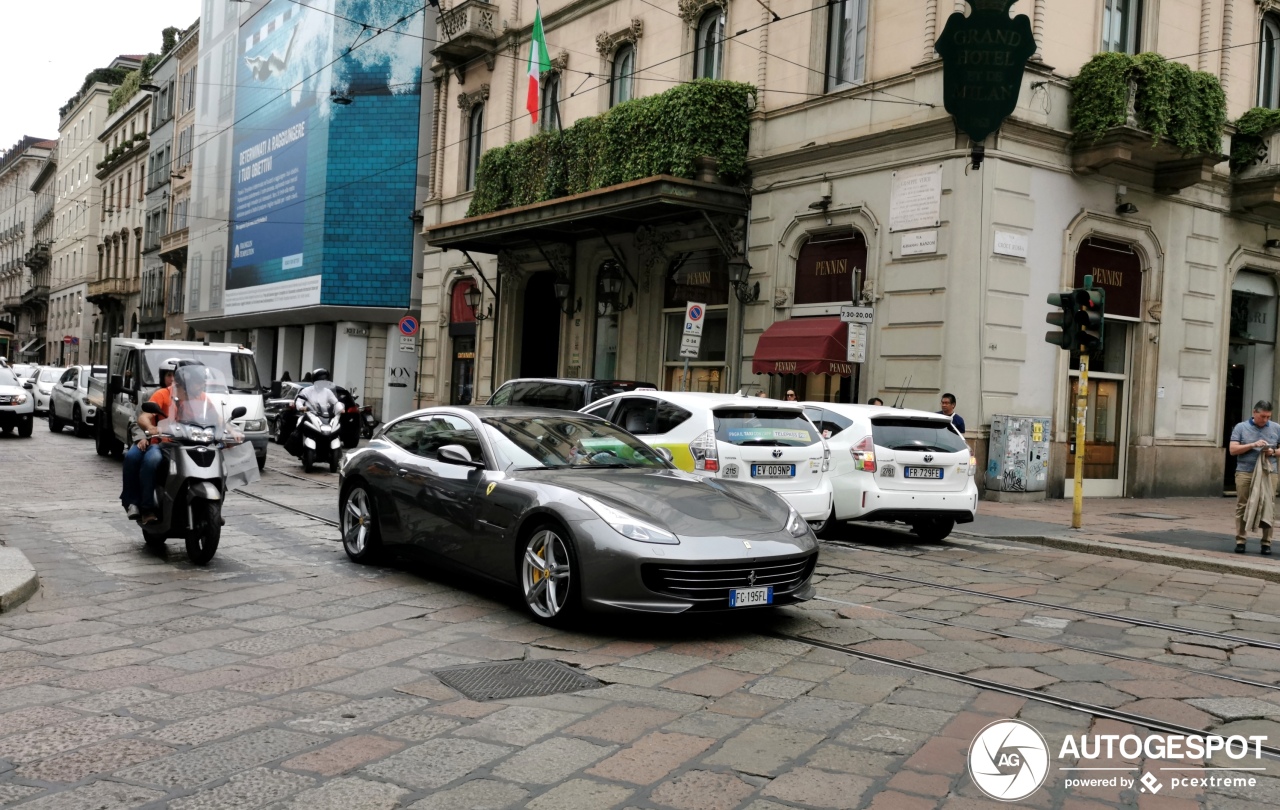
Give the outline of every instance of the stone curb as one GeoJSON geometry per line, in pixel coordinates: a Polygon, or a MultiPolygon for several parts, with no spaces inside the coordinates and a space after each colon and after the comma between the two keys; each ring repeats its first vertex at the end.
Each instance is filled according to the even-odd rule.
{"type": "Polygon", "coordinates": [[[0,547],[0,613],[8,611],[30,598],[38,589],[38,576],[33,566],[19,549],[11,547],[0,547]]]}
{"type": "Polygon", "coordinates": [[[990,536],[956,530],[951,537],[962,536],[969,540],[1004,541],[1027,543],[1063,550],[1138,561],[1164,564],[1182,568],[1251,577],[1280,583],[1280,565],[1252,563],[1245,560],[1235,561],[1155,549],[1140,548],[1124,543],[1046,535],[1010,535],[990,536]]]}

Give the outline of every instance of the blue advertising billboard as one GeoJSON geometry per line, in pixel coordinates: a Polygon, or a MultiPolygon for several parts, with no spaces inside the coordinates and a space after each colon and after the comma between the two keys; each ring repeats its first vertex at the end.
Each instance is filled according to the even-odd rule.
{"type": "Polygon", "coordinates": [[[413,234],[403,224],[414,205],[421,94],[421,11],[411,0],[270,0],[240,25],[236,63],[235,120],[231,159],[231,209],[224,313],[239,314],[321,305],[404,306],[407,302],[413,234]],[[334,94],[354,101],[347,105],[331,104],[334,94]]]}

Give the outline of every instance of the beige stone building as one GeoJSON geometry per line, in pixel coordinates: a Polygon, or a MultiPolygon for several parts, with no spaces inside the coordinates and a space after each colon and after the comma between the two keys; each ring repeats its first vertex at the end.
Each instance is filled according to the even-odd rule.
{"type": "Polygon", "coordinates": [[[7,345],[0,348],[0,355],[6,355],[14,362],[43,362],[43,332],[48,293],[48,280],[38,262],[30,261],[38,255],[35,233],[38,217],[38,201],[31,186],[57,143],[36,137],[26,136],[0,156],[0,304],[2,308],[0,332],[7,345]]]}
{"type": "Polygon", "coordinates": [[[96,167],[96,177],[100,185],[100,204],[98,210],[100,237],[97,247],[96,273],[90,277],[86,299],[95,306],[93,362],[107,363],[110,338],[136,336],[139,331],[144,228],[147,214],[146,195],[152,93],[137,91],[132,96],[116,101],[120,106],[109,116],[97,138],[103,145],[105,156],[96,167]]]}
{"type": "Polygon", "coordinates": [[[99,236],[101,232],[103,197],[98,165],[105,158],[107,146],[97,137],[109,118],[108,105],[111,94],[127,72],[141,67],[141,57],[120,56],[104,69],[90,73],[84,84],[61,109],[55,190],[54,235],[47,335],[50,345],[49,356],[64,366],[90,361],[94,333],[102,331],[94,325],[93,306],[86,301],[89,281],[97,278],[99,236]]]}
{"type": "Polygon", "coordinates": [[[1009,13],[1028,15],[1038,48],[1023,77],[1015,111],[985,143],[985,161],[975,169],[969,142],[943,108],[943,66],[933,47],[951,14],[969,7],[949,0],[756,1],[752,0],[550,0],[541,7],[553,68],[544,78],[544,120],[569,126],[627,98],[654,95],[704,75],[753,84],[747,184],[722,185],[711,168],[698,180],[656,177],[467,218],[480,154],[537,132],[524,109],[532,5],[466,1],[442,13],[435,66],[437,148],[424,216],[425,254],[419,399],[422,405],[484,399],[504,379],[531,374],[642,379],[667,389],[797,391],[802,399],[864,402],[872,396],[936,411],[941,393],[954,393],[980,462],[999,481],[1000,463],[987,464],[991,420],[1002,414],[1052,417],[1048,464],[1049,496],[1062,494],[1075,372],[1062,350],[1044,342],[1046,296],[1093,274],[1108,291],[1105,351],[1092,359],[1085,474],[1088,495],[1208,495],[1223,491],[1226,434],[1257,399],[1277,396],[1275,329],[1280,252],[1279,138],[1257,164],[1231,172],[1229,125],[1219,148],[1186,155],[1135,126],[1114,126],[1098,141],[1073,138],[1071,80],[1099,51],[1153,52],[1217,77],[1231,122],[1253,107],[1280,107],[1280,20],[1269,4],[1237,0],[1018,0],[1009,13]],[[873,308],[864,362],[848,364],[839,307],[857,303],[873,308]],[[708,325],[687,377],[678,351],[686,301],[706,303],[708,325]],[[484,292],[476,311],[492,318],[470,322],[463,292],[474,284],[484,292]]]}

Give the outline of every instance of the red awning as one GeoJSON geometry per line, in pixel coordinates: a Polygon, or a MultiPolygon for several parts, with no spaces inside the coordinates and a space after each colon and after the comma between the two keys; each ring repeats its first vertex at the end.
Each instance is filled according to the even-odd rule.
{"type": "Polygon", "coordinates": [[[761,336],[753,358],[753,372],[759,374],[823,374],[851,376],[854,364],[847,362],[847,326],[837,317],[806,317],[775,322],[761,336]]]}

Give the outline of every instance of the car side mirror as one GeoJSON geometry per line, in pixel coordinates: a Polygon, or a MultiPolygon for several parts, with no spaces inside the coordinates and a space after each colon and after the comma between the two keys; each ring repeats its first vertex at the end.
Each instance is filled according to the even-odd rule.
{"type": "Polygon", "coordinates": [[[482,461],[477,461],[472,459],[469,452],[464,446],[454,444],[441,447],[437,450],[437,459],[442,462],[462,466],[470,467],[474,469],[483,469],[485,465],[482,461]]]}
{"type": "Polygon", "coordinates": [[[654,449],[657,455],[669,463],[674,463],[672,454],[668,448],[664,447],[658,447],[654,449]]]}
{"type": "Polygon", "coordinates": [[[157,416],[164,416],[164,412],[158,403],[152,401],[148,401],[142,404],[141,408],[143,412],[157,416]]]}
{"type": "Polygon", "coordinates": [[[23,388],[27,390],[31,390],[35,388],[34,383],[28,381],[23,383],[23,388]]]}
{"type": "Polygon", "coordinates": [[[124,386],[123,381],[123,375],[111,375],[109,378],[109,387],[112,393],[122,390],[124,386]]]}
{"type": "Polygon", "coordinates": [[[278,398],[282,397],[282,382],[278,380],[272,382],[270,389],[270,398],[278,398]]]}
{"type": "Polygon", "coordinates": [[[70,381],[63,383],[63,387],[70,389],[74,389],[77,388],[77,383],[74,381],[70,381]]]}
{"type": "Polygon", "coordinates": [[[236,406],[231,412],[230,419],[233,420],[243,417],[247,412],[247,408],[244,406],[236,406]]]}

